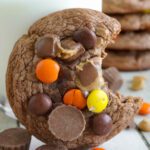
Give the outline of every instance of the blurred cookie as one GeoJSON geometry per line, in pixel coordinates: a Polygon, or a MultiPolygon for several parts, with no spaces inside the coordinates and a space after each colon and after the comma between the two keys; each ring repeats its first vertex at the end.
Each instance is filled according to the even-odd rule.
{"type": "Polygon", "coordinates": [[[122,14],[127,13],[142,12],[149,12],[150,8],[150,1],[148,0],[103,0],[103,11],[106,13],[114,13],[112,14],[118,13],[122,14]]]}
{"type": "Polygon", "coordinates": [[[115,18],[121,23],[121,27],[123,31],[131,31],[146,30],[150,30],[150,14],[126,14],[124,15],[113,15],[111,16],[115,18]]]}
{"type": "Polygon", "coordinates": [[[141,32],[137,33],[133,32],[129,32],[127,33],[123,33],[118,36],[114,44],[110,44],[108,47],[108,48],[116,50],[135,50],[133,51],[137,50],[136,51],[140,50],[141,51],[146,50],[150,50],[150,33],[148,32],[141,32]]]}
{"type": "Polygon", "coordinates": [[[131,71],[140,70],[149,69],[150,67],[150,51],[140,51],[142,52],[138,51],[116,51],[118,52],[111,50],[110,50],[106,52],[108,52],[108,53],[107,57],[104,59],[103,63],[103,67],[105,68],[113,66],[119,69],[120,70],[127,71],[131,71]]]}

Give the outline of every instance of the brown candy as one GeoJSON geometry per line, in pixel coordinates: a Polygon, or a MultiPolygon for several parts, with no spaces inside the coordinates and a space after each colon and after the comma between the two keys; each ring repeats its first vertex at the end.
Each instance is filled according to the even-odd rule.
{"type": "Polygon", "coordinates": [[[32,114],[39,115],[44,115],[50,112],[50,111],[52,107],[52,102],[50,98],[50,97],[45,94],[37,94],[33,96],[32,96],[29,101],[28,108],[28,109],[32,114]]]}
{"type": "Polygon", "coordinates": [[[43,37],[38,40],[37,41],[35,44],[35,47],[36,53],[38,56],[39,57],[44,58],[51,57],[55,57],[55,44],[57,40],[57,38],[53,37],[43,37]]]}
{"type": "Polygon", "coordinates": [[[110,116],[104,113],[100,113],[102,114],[99,114],[93,117],[92,120],[92,124],[93,130],[95,134],[103,136],[101,135],[105,135],[111,131],[113,123],[112,124],[112,120],[110,116]]]}
{"type": "Polygon", "coordinates": [[[61,144],[62,145],[56,144],[49,144],[47,145],[43,145],[37,148],[36,150],[68,150],[66,147],[61,144]]]}
{"type": "Polygon", "coordinates": [[[97,39],[96,34],[92,31],[87,28],[83,28],[79,30],[74,33],[73,38],[75,41],[81,43],[85,48],[85,49],[89,50],[87,49],[93,49],[95,47],[97,39]]]}
{"type": "Polygon", "coordinates": [[[56,138],[61,140],[64,141],[72,141],[76,139],[81,136],[85,128],[85,123],[86,125],[85,119],[81,111],[74,107],[70,106],[63,105],[55,108],[49,116],[48,125],[49,125],[49,129],[56,138]]]}
{"type": "Polygon", "coordinates": [[[81,67],[83,68],[79,70],[78,68],[77,72],[77,76],[80,82],[83,86],[88,86],[95,81],[98,76],[98,72],[96,67],[90,62],[86,62],[88,63],[85,63],[83,67],[81,67]]]}
{"type": "Polygon", "coordinates": [[[8,129],[0,133],[0,150],[29,150],[30,143],[31,139],[31,135],[27,132],[27,130],[20,128],[10,128],[12,129],[8,129]]]}
{"type": "Polygon", "coordinates": [[[60,71],[59,76],[59,80],[63,81],[65,79],[69,81],[74,81],[75,77],[74,71],[73,71],[64,65],[61,65],[60,63],[60,71]]]}
{"type": "Polygon", "coordinates": [[[104,70],[103,72],[103,76],[105,80],[108,84],[108,86],[111,90],[115,92],[120,89],[123,83],[123,80],[121,76],[119,71],[116,69],[118,68],[112,67],[109,68],[104,70]]]}

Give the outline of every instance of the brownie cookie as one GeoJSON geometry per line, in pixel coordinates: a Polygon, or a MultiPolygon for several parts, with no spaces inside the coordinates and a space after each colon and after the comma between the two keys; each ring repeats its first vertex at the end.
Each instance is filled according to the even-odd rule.
{"type": "Polygon", "coordinates": [[[129,121],[132,119],[139,109],[142,102],[141,98],[127,97],[124,98],[114,94],[106,88],[102,75],[102,69],[101,67],[102,61],[105,55],[104,49],[116,37],[120,30],[120,25],[116,20],[97,11],[86,9],[68,9],[51,14],[41,19],[31,26],[27,35],[23,35],[18,41],[15,46],[10,57],[8,66],[6,83],[7,85],[7,92],[10,103],[16,115],[20,119],[21,123],[25,125],[29,132],[47,144],[53,143],[57,145],[63,145],[69,149],[73,149],[81,147],[93,147],[98,145],[113,137],[127,126],[129,121]],[[124,103],[122,103],[122,99],[124,99],[124,103]]]}
{"type": "Polygon", "coordinates": [[[119,69],[119,70],[126,71],[132,71],[141,70],[150,69],[150,51],[116,51],[111,50],[107,51],[108,53],[107,57],[104,59],[103,63],[103,67],[106,68],[112,66],[113,66],[119,69]]]}
{"type": "Polygon", "coordinates": [[[135,50],[137,51],[150,50],[150,33],[148,32],[139,32],[137,33],[133,32],[129,32],[127,33],[123,33],[118,36],[114,44],[110,44],[108,47],[108,48],[116,50],[131,50],[135,51],[135,50]]]}
{"type": "Polygon", "coordinates": [[[121,27],[123,31],[133,31],[146,30],[150,30],[150,14],[125,14],[123,15],[113,15],[111,16],[115,18],[121,23],[121,27]]]}
{"type": "Polygon", "coordinates": [[[103,0],[103,11],[106,13],[114,14],[118,13],[122,14],[129,13],[142,12],[146,12],[148,11],[149,13],[150,7],[150,1],[148,0],[103,0]]]}

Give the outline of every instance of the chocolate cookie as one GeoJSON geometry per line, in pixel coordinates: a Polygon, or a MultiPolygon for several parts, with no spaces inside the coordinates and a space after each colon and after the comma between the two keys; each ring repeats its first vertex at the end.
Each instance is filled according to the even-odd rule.
{"type": "Polygon", "coordinates": [[[146,30],[150,30],[150,14],[125,14],[123,15],[113,15],[111,16],[115,18],[121,23],[121,27],[123,31],[133,31],[146,30]]]}
{"type": "Polygon", "coordinates": [[[108,48],[116,50],[131,50],[135,51],[135,50],[137,51],[150,50],[150,33],[148,32],[139,32],[137,33],[133,32],[129,32],[127,33],[123,33],[118,36],[114,44],[110,44],[108,47],[108,48]]]}
{"type": "Polygon", "coordinates": [[[112,14],[118,13],[122,14],[129,13],[142,12],[146,12],[150,10],[150,1],[148,0],[103,0],[103,11],[106,13],[110,13],[110,14],[114,13],[112,14]]]}
{"type": "Polygon", "coordinates": [[[7,93],[11,106],[19,120],[24,124],[29,131],[31,133],[44,142],[48,144],[49,143],[62,144],[69,149],[72,149],[80,147],[93,147],[98,145],[113,137],[128,125],[128,123],[134,116],[140,107],[141,103],[141,99],[139,98],[126,97],[123,104],[122,99],[105,88],[107,90],[101,90],[104,85],[102,74],[101,62],[105,55],[104,50],[107,45],[116,37],[120,30],[120,25],[116,20],[109,17],[104,14],[97,11],[86,9],[69,9],[51,14],[41,19],[31,26],[27,35],[22,36],[18,41],[15,46],[10,57],[7,72],[7,93]],[[85,80],[82,76],[88,76],[85,80]],[[102,116],[101,117],[101,113],[106,115],[102,116]],[[96,130],[92,128],[96,126],[96,130]],[[95,102],[92,101],[93,97],[95,102]]]}
{"type": "Polygon", "coordinates": [[[103,63],[103,67],[106,68],[112,66],[113,66],[119,69],[119,70],[126,71],[132,71],[141,70],[150,69],[150,51],[117,51],[109,50],[108,53],[107,57],[104,59],[103,63]]]}

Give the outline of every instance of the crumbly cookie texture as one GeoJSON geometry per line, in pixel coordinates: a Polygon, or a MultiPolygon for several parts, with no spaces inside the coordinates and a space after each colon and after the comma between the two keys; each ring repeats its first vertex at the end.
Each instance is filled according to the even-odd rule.
{"type": "Polygon", "coordinates": [[[106,13],[114,14],[117,13],[123,14],[128,13],[132,13],[143,12],[148,13],[150,9],[150,1],[148,0],[104,0],[103,3],[103,11],[106,13]]]}
{"type": "MultiPolygon", "coordinates": [[[[62,144],[69,149],[81,147],[93,147],[102,143],[111,138],[125,128],[140,108],[142,101],[140,98],[128,97],[124,97],[119,95],[115,95],[104,86],[104,82],[102,76],[101,64],[105,54],[104,50],[108,43],[112,42],[120,30],[120,25],[116,20],[109,17],[102,13],[93,10],[85,9],[70,9],[51,14],[37,21],[29,30],[28,34],[21,37],[15,45],[10,57],[8,65],[6,84],[7,84],[7,94],[12,108],[14,112],[23,125],[25,125],[29,132],[41,140],[46,143],[62,144]],[[98,98],[102,96],[100,100],[100,105],[102,99],[105,100],[105,107],[103,104],[103,111],[100,117],[96,118],[95,121],[99,118],[105,122],[99,126],[103,129],[108,125],[107,133],[101,132],[96,124],[97,129],[93,132],[90,122],[97,115],[90,111],[94,111],[93,107],[89,108],[85,107],[87,97],[90,91],[99,87],[103,90],[96,90],[96,94],[102,93],[101,95],[97,95],[98,98]],[[94,74],[92,74],[92,81],[88,80],[88,86],[85,80],[81,75],[90,76],[91,72],[89,74],[88,69],[89,65],[94,74]],[[60,135],[56,129],[60,126],[65,130],[60,130],[60,135]],[[53,76],[45,76],[52,70],[53,76]],[[75,100],[73,96],[78,96],[78,101],[73,101],[75,100]],[[49,46],[51,51],[46,51],[49,46]],[[44,50],[41,54],[41,46],[44,50]],[[77,120],[77,124],[74,119],[73,115],[77,120]],[[71,124],[67,123],[70,118],[71,124]],[[62,117],[64,113],[65,115],[64,120],[62,117]],[[107,124],[107,119],[109,119],[109,124],[107,124]],[[72,106],[67,106],[67,104],[74,105],[72,106]],[[61,122],[57,119],[61,118],[61,122]],[[46,55],[48,58],[44,59],[46,55]],[[61,123],[64,123],[62,127],[61,123]],[[87,43],[90,38],[91,40],[87,43]],[[81,91],[85,94],[83,95],[81,91]]],[[[100,112],[99,106],[96,112],[100,112]]],[[[90,97],[89,101],[93,98],[94,97],[90,97]]]]}
{"type": "Polygon", "coordinates": [[[150,51],[149,50],[147,51],[131,51],[123,50],[125,51],[107,50],[108,54],[106,58],[104,59],[103,63],[103,67],[105,68],[109,67],[114,66],[120,70],[125,71],[132,71],[141,70],[145,70],[150,68],[149,59],[150,55],[150,51]]]}
{"type": "Polygon", "coordinates": [[[136,51],[140,50],[138,51],[150,50],[150,33],[148,32],[143,31],[143,32],[136,33],[134,32],[123,33],[118,36],[114,44],[110,44],[108,47],[108,48],[116,50],[131,50],[135,51],[136,49],[136,51]]]}
{"type": "Polygon", "coordinates": [[[139,14],[128,14],[114,15],[110,15],[115,18],[119,21],[121,25],[122,31],[133,31],[150,30],[150,14],[148,13],[141,14],[137,13],[139,14]]]}

